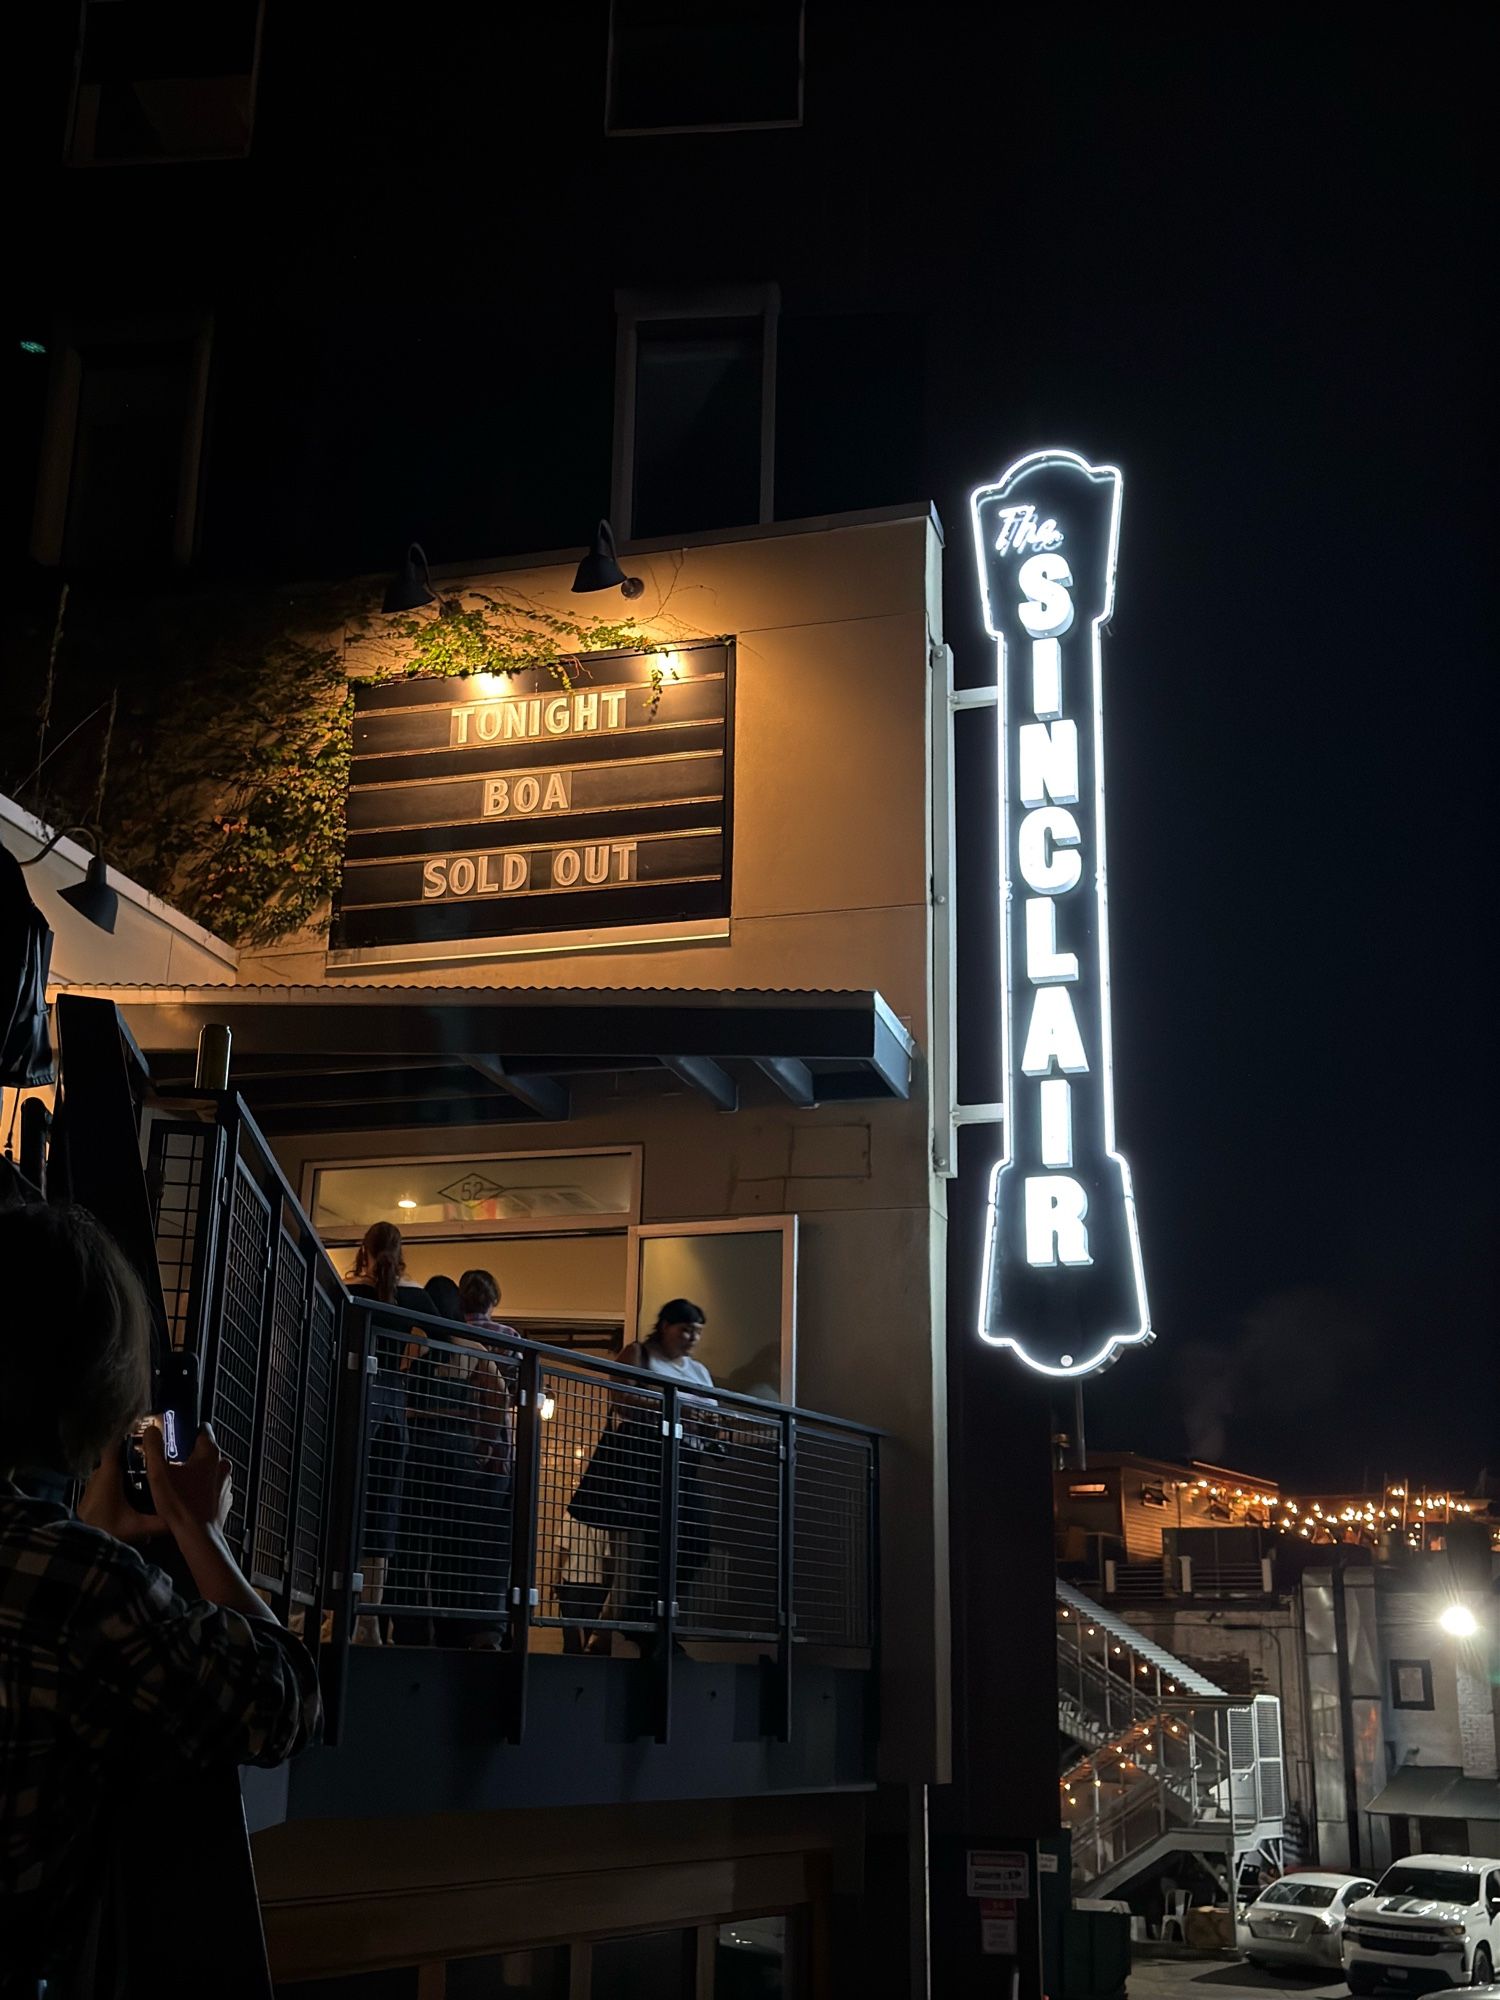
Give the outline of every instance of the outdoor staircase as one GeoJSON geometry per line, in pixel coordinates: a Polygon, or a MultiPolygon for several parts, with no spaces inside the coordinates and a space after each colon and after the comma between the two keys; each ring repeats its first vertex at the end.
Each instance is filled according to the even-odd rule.
{"type": "Polygon", "coordinates": [[[1193,1854],[1226,1886],[1252,1858],[1279,1852],[1284,1805],[1279,1702],[1271,1696],[1239,1700],[1143,1636],[1124,1619],[1071,1584],[1057,1582],[1058,1706],[1062,1821],[1071,1830],[1075,1893],[1106,1897],[1176,1855],[1193,1854]]]}

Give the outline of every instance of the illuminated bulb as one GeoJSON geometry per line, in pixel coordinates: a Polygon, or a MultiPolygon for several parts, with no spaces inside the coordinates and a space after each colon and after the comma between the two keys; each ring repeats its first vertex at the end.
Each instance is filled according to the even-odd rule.
{"type": "Polygon", "coordinates": [[[539,1399],[538,1410],[539,1418],[543,1421],[551,1420],[555,1414],[556,1408],[556,1401],[552,1395],[543,1393],[539,1399]]]}
{"type": "Polygon", "coordinates": [[[1478,1622],[1473,1613],[1466,1605],[1452,1604],[1443,1611],[1439,1620],[1440,1627],[1451,1636],[1462,1638],[1472,1638],[1479,1630],[1478,1622]]]}
{"type": "Polygon", "coordinates": [[[416,1210],[418,1204],[416,1199],[405,1196],[398,1199],[397,1206],[404,1211],[416,1210]]]}

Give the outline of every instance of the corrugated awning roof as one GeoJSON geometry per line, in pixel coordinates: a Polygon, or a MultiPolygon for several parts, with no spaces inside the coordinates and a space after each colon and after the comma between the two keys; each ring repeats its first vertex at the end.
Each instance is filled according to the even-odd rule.
{"type": "Polygon", "coordinates": [[[70,988],[70,995],[113,1000],[165,1093],[189,1087],[199,1033],[206,1025],[227,1025],[233,1040],[231,1079],[265,1130],[313,1132],[565,1118],[572,1078],[631,1070],[666,1073],[724,1110],[737,1108],[741,1079],[757,1073],[795,1105],[908,1096],[916,1045],[881,995],[873,991],[842,991],[440,987],[354,981],[336,986],[70,988]]]}
{"type": "Polygon", "coordinates": [[[1458,1767],[1422,1766],[1410,1764],[1396,1771],[1381,1792],[1369,1802],[1366,1810],[1386,1815],[1396,1814],[1417,1817],[1500,1820],[1500,1780],[1466,1776],[1458,1767]]]}

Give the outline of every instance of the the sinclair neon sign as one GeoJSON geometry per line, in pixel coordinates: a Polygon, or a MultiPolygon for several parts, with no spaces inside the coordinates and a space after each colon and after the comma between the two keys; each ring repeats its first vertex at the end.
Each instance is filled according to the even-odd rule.
{"type": "Polygon", "coordinates": [[[1115,1147],[1107,926],[1100,633],[1112,610],[1122,475],[1062,449],[1023,457],[971,498],[984,621],[998,648],[1001,855],[1000,864],[1006,1153],[992,1172],[982,1273],[979,1332],[1041,1372],[1074,1377],[1107,1365],[1121,1349],[1152,1339],[1129,1168],[1115,1147]]]}

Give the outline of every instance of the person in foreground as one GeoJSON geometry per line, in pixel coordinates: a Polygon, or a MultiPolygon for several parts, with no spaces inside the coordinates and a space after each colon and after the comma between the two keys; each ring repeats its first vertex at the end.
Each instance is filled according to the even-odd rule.
{"type": "Polygon", "coordinates": [[[150,1326],[142,1286],[105,1230],[84,1210],[33,1205],[0,1212],[0,1263],[9,1273],[6,1326],[0,1333],[0,1992],[70,1996],[86,1987],[109,1860],[108,1830],[125,1825],[134,1784],[173,1770],[283,1762],[311,1738],[321,1717],[315,1670],[303,1645],[280,1625],[244,1577],[223,1534],[231,1503],[230,1467],[205,1427],[186,1465],[168,1465],[157,1428],[142,1437],[155,1513],[142,1515],[126,1499],[120,1445],[150,1404],[150,1326]],[[77,1512],[21,1493],[14,1475],[37,1469],[86,1479],[77,1512]],[[190,1602],[132,1544],[153,1537],[171,1536],[198,1595],[190,1602]]]}

